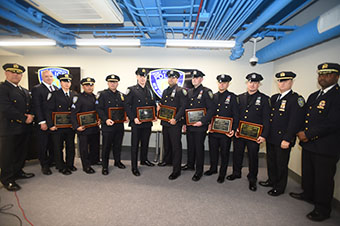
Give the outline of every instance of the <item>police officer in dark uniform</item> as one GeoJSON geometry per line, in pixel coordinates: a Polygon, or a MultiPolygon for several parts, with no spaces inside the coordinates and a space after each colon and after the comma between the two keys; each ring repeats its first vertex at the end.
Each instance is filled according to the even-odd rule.
{"type": "Polygon", "coordinates": [[[206,115],[199,121],[192,125],[186,125],[188,152],[187,165],[183,166],[182,170],[194,170],[196,166],[196,171],[192,179],[195,182],[200,180],[203,174],[204,162],[204,143],[208,126],[213,115],[216,109],[216,107],[213,101],[213,95],[212,91],[208,88],[204,87],[201,83],[202,83],[204,74],[198,70],[194,70],[192,73],[192,80],[193,88],[189,89],[188,94],[188,101],[186,109],[206,108],[206,115]]]}
{"type": "Polygon", "coordinates": [[[142,68],[138,68],[135,73],[137,80],[137,85],[129,87],[126,92],[125,109],[129,118],[130,122],[129,124],[132,128],[131,145],[131,151],[132,173],[136,176],[140,176],[140,173],[137,167],[137,163],[139,143],[141,143],[140,163],[141,165],[154,166],[154,164],[147,159],[149,140],[151,133],[152,122],[141,122],[137,117],[137,107],[153,106],[156,109],[155,97],[150,88],[146,85],[147,77],[147,73],[146,69],[142,68]]]}
{"type": "Polygon", "coordinates": [[[314,221],[322,221],[330,217],[334,188],[334,177],[336,173],[336,166],[340,156],[339,142],[340,136],[340,90],[338,82],[340,71],[340,65],[335,63],[323,63],[318,66],[318,82],[322,89],[311,94],[308,98],[306,105],[306,112],[303,130],[297,133],[302,149],[302,193],[289,193],[294,198],[310,202],[314,204],[314,210],[307,215],[307,218],[314,221]]]}
{"type": "Polygon", "coordinates": [[[81,126],[77,118],[77,113],[84,113],[94,111],[96,110],[96,96],[93,94],[95,79],[88,77],[87,78],[83,78],[80,82],[84,91],[78,95],[73,97],[73,103],[71,107],[71,117],[73,128],[76,132],[79,139],[79,149],[83,170],[86,174],[92,174],[96,171],[90,166],[98,162],[100,138],[99,125],[89,127],[81,126]]]}
{"type": "Polygon", "coordinates": [[[124,94],[117,90],[119,84],[120,78],[116,75],[112,74],[105,77],[108,84],[108,88],[98,93],[98,103],[96,108],[98,113],[101,120],[103,140],[102,163],[102,175],[108,175],[109,157],[111,150],[113,145],[113,156],[115,161],[114,166],[123,169],[127,167],[121,162],[121,154],[122,144],[124,133],[124,124],[115,122],[109,118],[109,108],[122,107],[124,108],[124,94]]]}
{"type": "Polygon", "coordinates": [[[42,168],[42,173],[46,175],[52,174],[50,167],[54,162],[54,158],[52,138],[51,133],[48,128],[46,121],[46,114],[44,104],[45,106],[48,94],[58,89],[58,87],[52,84],[53,82],[53,76],[52,71],[46,70],[42,72],[42,82],[32,88],[32,101],[35,118],[37,133],[38,154],[40,163],[42,168]]]}
{"type": "Polygon", "coordinates": [[[21,187],[14,181],[18,179],[26,179],[35,176],[31,173],[25,173],[22,169],[24,166],[28,143],[30,127],[34,117],[31,113],[31,102],[28,90],[20,86],[19,84],[25,71],[24,67],[17,64],[8,63],[2,66],[5,71],[6,80],[0,83],[0,169],[1,167],[0,181],[8,191],[18,191],[21,187]]]}
{"type": "Polygon", "coordinates": [[[182,146],[181,138],[182,132],[182,126],[184,122],[184,117],[187,98],[187,91],[177,85],[177,81],[180,76],[179,72],[174,70],[169,70],[167,73],[169,87],[163,91],[162,98],[159,104],[177,108],[176,109],[176,113],[174,117],[169,122],[161,120],[163,138],[164,156],[163,161],[157,165],[160,166],[173,165],[173,171],[168,178],[171,180],[173,180],[179,177],[181,173],[182,146]]]}
{"type": "Polygon", "coordinates": [[[295,73],[288,71],[282,71],[275,75],[278,81],[278,86],[280,93],[272,96],[270,100],[271,104],[270,125],[270,129],[268,137],[266,141],[267,155],[267,163],[268,181],[260,181],[259,184],[265,187],[274,187],[267,193],[272,196],[278,196],[284,193],[287,184],[288,172],[288,165],[291,149],[295,144],[297,133],[302,126],[304,114],[304,98],[298,94],[292,91],[293,80],[296,76],[295,73]]]}
{"type": "MultiPolygon", "coordinates": [[[[232,118],[233,122],[231,126],[231,130],[229,133],[225,133],[209,132],[208,139],[209,143],[210,165],[210,169],[203,174],[209,176],[217,173],[217,169],[219,156],[219,151],[221,155],[221,164],[217,181],[219,183],[223,183],[225,179],[229,160],[230,149],[232,137],[237,129],[238,125],[239,118],[239,112],[238,101],[237,96],[233,93],[228,91],[229,83],[232,79],[230,75],[222,74],[217,76],[218,86],[219,91],[216,94],[215,92],[213,100],[217,107],[214,116],[219,116],[232,118]]],[[[210,123],[209,130],[210,130],[212,125],[210,123]]]]}
{"type": "Polygon", "coordinates": [[[47,125],[52,132],[52,136],[56,166],[60,173],[65,175],[69,175],[73,172],[70,171],[76,171],[77,169],[74,165],[75,150],[75,146],[74,142],[75,134],[74,130],[71,128],[57,128],[52,118],[52,112],[71,112],[72,99],[76,94],[70,89],[72,78],[72,74],[62,74],[58,76],[62,88],[47,95],[46,113],[46,117],[47,125]],[[66,145],[66,163],[63,159],[63,155],[64,141],[66,145]]]}
{"type": "Polygon", "coordinates": [[[240,115],[239,119],[245,121],[249,122],[263,125],[262,134],[258,137],[257,141],[248,140],[243,138],[238,138],[238,134],[236,132],[236,139],[234,139],[233,167],[233,173],[226,178],[229,180],[233,180],[241,178],[241,174],[243,158],[245,149],[247,146],[249,161],[249,172],[248,176],[249,184],[249,188],[252,192],[257,190],[256,181],[257,181],[258,167],[258,156],[259,148],[260,144],[265,141],[269,131],[269,122],[270,108],[269,97],[258,90],[260,82],[264,78],[259,74],[255,73],[251,73],[246,76],[247,81],[247,92],[239,95],[239,109],[240,115]]]}

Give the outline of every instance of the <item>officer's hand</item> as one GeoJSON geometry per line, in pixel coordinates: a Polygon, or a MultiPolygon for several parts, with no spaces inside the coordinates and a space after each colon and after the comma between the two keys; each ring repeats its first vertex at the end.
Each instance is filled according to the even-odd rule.
{"type": "Polygon", "coordinates": [[[288,149],[290,144],[290,143],[284,140],[282,140],[281,144],[281,148],[284,149],[288,149]]]}
{"type": "Polygon", "coordinates": [[[76,130],[81,132],[85,130],[85,127],[83,126],[81,126],[77,128],[78,129],[76,130]]]}
{"type": "Polygon", "coordinates": [[[232,130],[228,133],[225,134],[229,137],[232,137],[234,134],[234,130],[232,130]]]}
{"type": "Polygon", "coordinates": [[[154,120],[152,120],[152,122],[156,122],[158,120],[156,116],[154,120]]]}
{"type": "Polygon", "coordinates": [[[304,131],[301,131],[297,133],[297,135],[300,141],[303,142],[307,142],[308,140],[308,138],[306,136],[304,131]]]}
{"type": "Polygon", "coordinates": [[[25,114],[25,115],[27,118],[25,122],[27,124],[29,124],[33,122],[34,116],[35,115],[29,114],[25,114]]]}
{"type": "Polygon", "coordinates": [[[235,135],[236,138],[239,138],[239,129],[237,129],[235,135]]]}
{"type": "Polygon", "coordinates": [[[54,126],[49,129],[52,131],[56,131],[58,129],[56,128],[58,127],[54,126]]]}
{"type": "Polygon", "coordinates": [[[106,120],[106,125],[108,126],[112,126],[114,124],[113,120],[109,119],[106,120]]]}
{"type": "Polygon", "coordinates": [[[171,121],[169,121],[171,125],[176,125],[177,121],[173,118],[171,119],[169,120],[171,121]]]}
{"type": "Polygon", "coordinates": [[[186,129],[186,125],[183,125],[182,127],[182,131],[185,132],[186,132],[187,128],[186,129]]]}
{"type": "Polygon", "coordinates": [[[157,105],[157,111],[158,113],[160,109],[160,105],[157,105]]]}
{"type": "Polygon", "coordinates": [[[201,121],[199,121],[194,124],[193,125],[193,126],[198,127],[202,126],[203,125],[201,121]]]}
{"type": "Polygon", "coordinates": [[[208,126],[208,132],[210,132],[212,125],[210,123],[208,126]]]}
{"type": "Polygon", "coordinates": [[[40,129],[44,131],[45,131],[49,128],[48,127],[46,123],[42,123],[41,125],[40,123],[40,129]]]}
{"type": "Polygon", "coordinates": [[[260,136],[258,137],[256,142],[259,144],[263,143],[263,141],[264,143],[266,139],[263,137],[260,136]]]}
{"type": "Polygon", "coordinates": [[[138,118],[135,118],[134,121],[134,123],[138,125],[142,123],[143,122],[140,122],[138,118]]]}
{"type": "Polygon", "coordinates": [[[99,126],[101,123],[101,119],[98,119],[97,125],[99,126]]]}

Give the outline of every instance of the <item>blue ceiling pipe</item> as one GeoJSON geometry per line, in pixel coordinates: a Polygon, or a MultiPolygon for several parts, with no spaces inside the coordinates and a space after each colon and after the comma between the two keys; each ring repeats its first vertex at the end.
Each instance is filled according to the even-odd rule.
{"type": "Polygon", "coordinates": [[[231,60],[235,60],[241,57],[244,51],[243,44],[243,42],[257,30],[265,23],[280,11],[292,1],[293,0],[276,0],[266,9],[262,12],[260,16],[256,19],[248,29],[237,36],[235,46],[231,51],[232,51],[232,53],[230,57],[231,60]]]}
{"type": "Polygon", "coordinates": [[[331,15],[339,15],[340,11],[340,4],[329,11],[313,20],[280,39],[256,52],[256,56],[259,58],[259,63],[265,63],[271,61],[298,51],[330,39],[336,37],[340,35],[340,22],[337,16],[338,20],[335,20],[336,16],[331,15]],[[327,21],[334,24],[333,28],[331,24],[326,24],[326,26],[330,26],[331,28],[322,32],[319,31],[318,26],[318,22],[324,20],[325,16],[333,19],[327,21]]]}

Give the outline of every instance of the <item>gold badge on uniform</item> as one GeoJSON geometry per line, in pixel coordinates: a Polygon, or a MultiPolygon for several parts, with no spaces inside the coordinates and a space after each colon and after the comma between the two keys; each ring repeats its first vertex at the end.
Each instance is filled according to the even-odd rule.
{"type": "Polygon", "coordinates": [[[258,97],[257,98],[255,104],[256,105],[258,106],[261,105],[261,96],[260,96],[258,97]]]}
{"type": "Polygon", "coordinates": [[[287,100],[282,100],[281,103],[279,110],[280,111],[285,111],[285,107],[286,107],[287,100]]]}
{"type": "Polygon", "coordinates": [[[320,104],[316,107],[319,109],[324,109],[325,105],[326,105],[326,101],[324,100],[322,100],[318,103],[320,104]]]}

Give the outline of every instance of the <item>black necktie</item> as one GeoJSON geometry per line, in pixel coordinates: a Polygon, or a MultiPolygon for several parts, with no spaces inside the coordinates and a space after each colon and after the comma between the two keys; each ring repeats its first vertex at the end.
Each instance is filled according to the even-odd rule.
{"type": "Polygon", "coordinates": [[[49,86],[51,92],[53,92],[53,90],[52,86],[49,86]]]}
{"type": "Polygon", "coordinates": [[[323,89],[322,91],[321,89],[316,99],[320,98],[324,93],[323,89]]]}
{"type": "Polygon", "coordinates": [[[70,98],[69,94],[67,93],[65,94],[68,99],[70,98]]]}
{"type": "Polygon", "coordinates": [[[276,101],[276,102],[280,101],[281,97],[281,95],[280,93],[276,101]]]}

